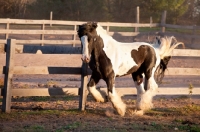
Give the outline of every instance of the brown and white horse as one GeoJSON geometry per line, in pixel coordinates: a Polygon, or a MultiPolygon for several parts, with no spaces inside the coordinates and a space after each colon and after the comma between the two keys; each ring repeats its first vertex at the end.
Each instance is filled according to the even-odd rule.
{"type": "Polygon", "coordinates": [[[88,89],[94,98],[99,102],[105,102],[106,98],[96,89],[96,85],[101,78],[106,82],[108,91],[108,96],[114,107],[118,113],[122,116],[124,116],[126,111],[126,105],[118,94],[115,89],[115,77],[118,77],[126,75],[131,74],[136,86],[137,90],[137,100],[136,107],[137,111],[142,111],[147,110],[153,107],[152,100],[153,96],[155,96],[158,86],[154,78],[155,72],[159,70],[159,75],[162,79],[163,76],[172,52],[174,48],[183,43],[179,42],[172,43],[175,38],[173,37],[166,37],[158,40],[153,44],[143,42],[123,43],[119,42],[114,39],[98,24],[94,22],[89,22],[79,26],[78,35],[81,41],[82,47],[82,58],[83,62],[88,63],[92,71],[92,75],[88,84],[88,89]]]}

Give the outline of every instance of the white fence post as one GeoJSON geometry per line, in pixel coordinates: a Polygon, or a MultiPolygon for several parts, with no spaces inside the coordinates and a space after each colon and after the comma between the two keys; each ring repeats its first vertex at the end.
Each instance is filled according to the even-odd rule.
{"type": "MultiPolygon", "coordinates": [[[[136,11],[136,23],[140,24],[139,23],[139,6],[137,6],[136,11]]],[[[139,27],[135,27],[135,32],[139,32],[139,27]]]]}
{"type": "MultiPolygon", "coordinates": [[[[50,15],[50,21],[52,21],[53,17],[53,12],[51,10],[50,15]]],[[[51,28],[52,27],[52,23],[50,23],[51,28]]]]}
{"type": "Polygon", "coordinates": [[[163,32],[165,32],[165,28],[166,20],[167,11],[166,10],[162,13],[161,24],[161,32],[165,33],[163,32]]]}

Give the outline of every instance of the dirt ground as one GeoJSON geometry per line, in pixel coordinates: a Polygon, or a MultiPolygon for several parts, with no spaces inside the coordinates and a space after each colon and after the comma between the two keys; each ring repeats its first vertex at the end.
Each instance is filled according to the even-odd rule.
{"type": "MultiPolygon", "coordinates": [[[[69,132],[94,132],[98,131],[103,132],[132,132],[155,131],[170,132],[175,131],[196,132],[200,132],[200,96],[190,95],[188,92],[188,95],[176,96],[155,96],[153,101],[154,105],[153,109],[145,112],[143,116],[135,115],[134,112],[135,102],[136,96],[123,96],[122,99],[127,105],[127,110],[124,117],[117,115],[110,102],[103,103],[95,102],[90,94],[88,97],[85,111],[78,111],[79,103],[79,96],[39,97],[13,97],[12,102],[11,113],[7,114],[0,111],[0,132],[69,132]]],[[[33,76],[21,75],[19,76],[14,76],[13,80],[13,84],[15,87],[26,88],[45,86],[46,84],[53,83],[60,87],[67,86],[73,87],[80,86],[80,77],[62,75],[37,75],[33,76]]],[[[189,86],[190,82],[195,87],[200,87],[200,77],[194,76],[190,76],[190,78],[181,76],[166,76],[163,81],[166,82],[160,86],[189,86]]],[[[199,67],[200,61],[195,58],[188,59],[182,58],[173,58],[170,62],[169,66],[192,67],[199,67]]],[[[117,78],[116,86],[120,87],[121,86],[128,87],[132,86],[134,89],[134,85],[130,75],[122,78],[117,78]]],[[[99,86],[105,87],[105,83],[101,81],[99,86]]],[[[2,107],[2,97],[0,100],[0,107],[2,107]]]]}
{"type": "Polygon", "coordinates": [[[0,131],[5,132],[19,132],[23,131],[44,132],[50,132],[48,131],[57,132],[71,131],[78,132],[98,131],[107,132],[116,132],[149,131],[183,131],[200,132],[200,104],[199,97],[182,96],[178,96],[168,97],[169,96],[155,97],[154,102],[154,109],[147,111],[143,116],[134,115],[135,96],[126,96],[122,98],[127,105],[127,111],[125,116],[121,117],[113,111],[112,106],[110,102],[104,103],[99,103],[94,101],[91,96],[88,96],[88,100],[85,111],[78,111],[78,97],[72,96],[64,96],[62,97],[31,97],[27,98],[23,97],[14,97],[12,100],[12,109],[10,114],[0,113],[0,131]]]}

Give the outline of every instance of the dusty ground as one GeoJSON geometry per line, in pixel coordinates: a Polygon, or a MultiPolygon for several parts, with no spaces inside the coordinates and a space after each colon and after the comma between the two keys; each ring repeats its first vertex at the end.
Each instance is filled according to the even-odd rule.
{"type": "Polygon", "coordinates": [[[44,132],[55,131],[59,132],[66,131],[85,132],[92,131],[113,132],[117,131],[118,132],[146,131],[187,131],[200,132],[200,103],[199,98],[190,98],[189,96],[167,97],[156,97],[154,101],[154,109],[146,112],[143,116],[139,116],[135,115],[133,111],[135,103],[135,96],[129,97],[123,97],[124,102],[127,104],[128,108],[125,116],[121,117],[112,110],[112,106],[110,102],[104,103],[98,103],[93,100],[89,95],[88,100],[86,107],[86,111],[78,111],[78,97],[70,97],[64,96],[62,97],[38,97],[22,98],[16,97],[12,99],[12,110],[10,114],[0,113],[0,131],[4,132],[27,131],[33,131],[37,132],[40,131],[44,132]]]}
{"type": "MultiPolygon", "coordinates": [[[[48,131],[57,132],[72,131],[77,132],[81,131],[82,132],[94,131],[111,132],[154,131],[183,131],[200,132],[200,96],[189,95],[188,91],[188,95],[180,96],[156,96],[153,101],[154,105],[153,109],[146,112],[143,116],[134,115],[134,109],[136,96],[124,96],[122,97],[128,108],[125,116],[121,117],[115,113],[110,102],[102,103],[95,102],[89,94],[86,106],[86,111],[78,111],[79,100],[78,96],[47,97],[12,97],[12,106],[11,113],[7,114],[0,112],[0,131],[5,132],[50,132],[48,131]]],[[[13,77],[13,85],[21,88],[46,86],[45,85],[53,82],[53,83],[61,87],[66,86],[75,87],[80,85],[80,77],[62,75],[56,75],[52,76],[48,75],[32,76],[22,75],[13,77]]],[[[164,83],[160,86],[189,86],[190,82],[195,87],[200,87],[200,77],[194,76],[187,77],[179,76],[165,76],[164,83]]],[[[173,66],[188,67],[198,67],[199,69],[200,60],[195,58],[191,58],[188,60],[184,58],[175,59],[175,58],[169,64],[172,68],[173,66]]],[[[121,78],[117,78],[116,86],[123,86],[127,87],[134,86],[132,79],[129,76],[121,78]]],[[[105,83],[101,81],[99,86],[105,87],[105,83]]]]}

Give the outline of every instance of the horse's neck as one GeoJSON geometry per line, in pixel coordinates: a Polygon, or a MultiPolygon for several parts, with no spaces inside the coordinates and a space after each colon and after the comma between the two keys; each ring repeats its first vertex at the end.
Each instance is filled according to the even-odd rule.
{"type": "Polygon", "coordinates": [[[107,44],[108,41],[116,41],[116,40],[112,38],[113,37],[109,35],[107,31],[103,29],[103,26],[102,28],[99,24],[96,30],[98,35],[103,39],[105,45],[106,44],[107,44]]]}

